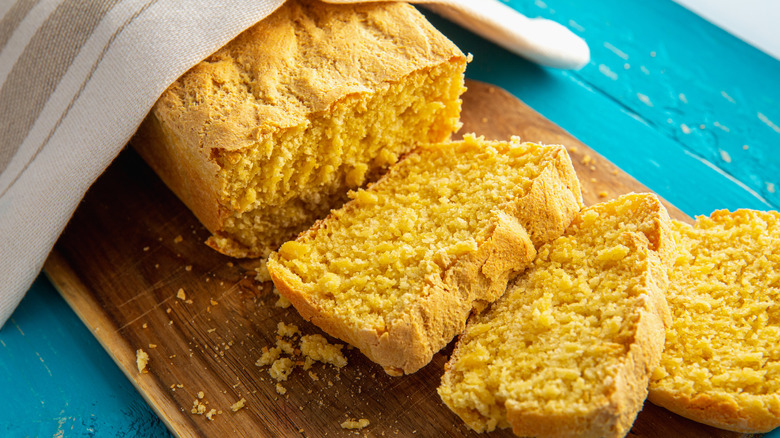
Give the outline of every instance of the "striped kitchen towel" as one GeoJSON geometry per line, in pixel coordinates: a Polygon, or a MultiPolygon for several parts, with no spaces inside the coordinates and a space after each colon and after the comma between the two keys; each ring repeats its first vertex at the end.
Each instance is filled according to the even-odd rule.
{"type": "MultiPolygon", "coordinates": [[[[284,0],[232,0],[224,3],[209,0],[0,0],[0,177],[0,328],[4,324],[42,267],[47,255],[88,188],[123,148],[160,94],[182,73],[280,6],[284,0]]],[[[437,11],[532,60],[556,67],[577,68],[588,62],[589,52],[585,43],[562,26],[544,19],[530,20],[495,0],[416,0],[422,3],[439,2],[437,11]]],[[[327,0],[334,2],[354,2],[363,0],[327,0]]]]}
{"type": "Polygon", "coordinates": [[[88,188],[120,152],[160,94],[181,74],[282,4],[284,0],[236,0],[220,3],[209,0],[2,0],[0,4],[0,165],[0,327],[6,321],[41,268],[50,250],[88,188]]]}

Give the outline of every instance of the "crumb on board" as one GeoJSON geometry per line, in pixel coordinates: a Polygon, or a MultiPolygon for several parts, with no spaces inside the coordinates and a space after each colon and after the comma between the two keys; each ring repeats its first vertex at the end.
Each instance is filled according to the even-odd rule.
{"type": "Polygon", "coordinates": [[[212,298],[210,298],[209,301],[212,307],[213,306],[217,306],[218,304],[219,303],[212,298]]]}
{"type": "Polygon", "coordinates": [[[593,160],[591,156],[587,154],[583,157],[583,158],[581,162],[582,164],[586,165],[590,164],[593,160]]]}
{"type": "Polygon", "coordinates": [[[157,348],[157,345],[152,343],[148,344],[148,346],[150,349],[154,349],[157,348]]]}
{"type": "Polygon", "coordinates": [[[370,421],[367,419],[361,419],[357,420],[349,419],[340,424],[342,429],[363,429],[370,425],[370,421]]]}
{"type": "Polygon", "coordinates": [[[197,394],[197,398],[199,399],[203,399],[205,396],[204,391],[199,391],[197,394]]]}
{"type": "Polygon", "coordinates": [[[295,349],[292,343],[288,341],[281,339],[277,339],[276,343],[276,347],[278,347],[281,351],[282,352],[289,355],[294,355],[295,353],[295,349]]]}
{"type": "Polygon", "coordinates": [[[255,279],[257,281],[263,283],[271,281],[270,274],[267,268],[267,259],[262,259],[259,266],[255,269],[256,274],[255,279]]]}
{"type": "Polygon", "coordinates": [[[148,325],[147,323],[143,323],[142,326],[143,329],[145,329],[149,326],[148,325]]]}
{"type": "Polygon", "coordinates": [[[179,300],[186,300],[186,294],[183,288],[179,288],[176,296],[179,300]]]}
{"type": "Polygon", "coordinates": [[[232,405],[230,407],[233,412],[236,412],[245,407],[245,402],[247,401],[243,398],[241,398],[241,399],[232,405]]]}
{"type": "Polygon", "coordinates": [[[300,342],[300,348],[303,355],[317,361],[331,364],[339,368],[343,367],[347,364],[347,360],[341,351],[344,345],[338,344],[331,344],[320,334],[302,336],[300,342]]]}
{"type": "Polygon", "coordinates": [[[271,366],[268,371],[271,377],[278,381],[286,381],[288,377],[291,373],[293,371],[294,365],[292,360],[288,358],[280,358],[273,362],[271,366]]]}
{"type": "Polygon", "coordinates": [[[201,415],[205,414],[207,408],[205,404],[201,403],[198,399],[193,400],[193,405],[191,411],[192,414],[201,415]]]}
{"type": "Polygon", "coordinates": [[[179,235],[174,238],[174,243],[178,243],[177,244],[183,241],[183,237],[180,235],[179,235]]]}
{"type": "Polygon", "coordinates": [[[189,272],[190,271],[192,270],[192,265],[186,265],[185,267],[185,271],[189,272]]]}
{"type": "Polygon", "coordinates": [[[141,349],[138,349],[136,353],[136,363],[139,373],[146,373],[146,367],[149,361],[149,357],[147,353],[141,349]]]}
{"type": "Polygon", "coordinates": [[[213,421],[214,418],[213,417],[216,413],[217,415],[217,410],[212,408],[210,411],[205,414],[206,418],[210,421],[213,421]]]}
{"type": "Polygon", "coordinates": [[[276,386],[276,392],[281,395],[287,394],[286,393],[287,391],[285,387],[280,384],[282,383],[277,383],[276,386]]]}
{"type": "Polygon", "coordinates": [[[282,337],[291,337],[298,333],[299,333],[299,329],[296,325],[292,324],[286,324],[280,321],[277,325],[277,334],[282,337]]]}
{"type": "Polygon", "coordinates": [[[275,302],[275,307],[285,308],[285,309],[291,306],[291,302],[285,297],[281,295],[276,287],[275,286],[272,290],[273,293],[278,296],[278,299],[276,303],[275,302]]]}
{"type": "Polygon", "coordinates": [[[578,147],[574,146],[570,146],[572,147],[567,147],[568,152],[574,154],[578,153],[578,147]]]}
{"type": "Polygon", "coordinates": [[[598,194],[598,196],[602,198],[606,198],[608,197],[608,193],[605,191],[600,191],[598,194]]]}
{"type": "Polygon", "coordinates": [[[254,364],[259,367],[271,365],[275,361],[278,359],[281,353],[281,348],[277,347],[269,348],[263,346],[261,357],[254,364]]]}

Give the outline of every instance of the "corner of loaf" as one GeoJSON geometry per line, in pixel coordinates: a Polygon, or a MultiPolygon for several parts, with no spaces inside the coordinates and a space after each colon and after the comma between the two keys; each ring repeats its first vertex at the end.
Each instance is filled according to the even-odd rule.
{"type": "Polygon", "coordinates": [[[561,234],[582,206],[580,188],[566,151],[561,146],[543,146],[519,141],[493,142],[467,135],[463,141],[421,146],[409,154],[369,189],[351,193],[352,200],[270,256],[267,267],[275,284],[303,316],[333,336],[349,342],[391,374],[413,373],[428,363],[432,356],[463,330],[468,315],[476,307],[494,301],[505,289],[509,279],[532,263],[537,248],[529,230],[535,230],[536,239],[551,240],[561,234]]]}
{"type": "Polygon", "coordinates": [[[310,0],[292,0],[183,75],[159,99],[133,142],[136,149],[214,236],[207,243],[221,252],[238,257],[265,255],[347,200],[346,192],[378,177],[388,167],[418,144],[445,141],[458,127],[467,57],[410,5],[382,3],[351,5],[331,5],[310,0]]]}

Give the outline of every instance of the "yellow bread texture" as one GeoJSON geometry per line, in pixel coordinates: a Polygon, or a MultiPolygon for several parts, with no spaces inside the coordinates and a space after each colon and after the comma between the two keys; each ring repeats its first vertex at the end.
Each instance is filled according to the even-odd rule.
{"type": "Polygon", "coordinates": [[[732,212],[720,210],[707,217],[698,217],[693,226],[675,221],[673,227],[680,251],[671,271],[668,299],[674,321],[668,332],[660,366],[654,371],[650,385],[649,401],[687,418],[723,429],[746,433],[763,433],[780,426],[780,213],[743,210],[732,212]]]}
{"type": "Polygon", "coordinates": [[[582,205],[580,186],[565,147],[521,143],[516,137],[509,142],[493,142],[467,135],[463,141],[422,146],[409,154],[369,189],[352,193],[353,200],[271,255],[267,267],[276,286],[301,314],[328,333],[350,343],[392,375],[411,374],[430,362],[432,356],[462,332],[469,313],[497,299],[505,291],[508,280],[531,263],[538,247],[560,235],[582,205]]]}
{"type": "Polygon", "coordinates": [[[668,281],[667,270],[674,256],[675,247],[667,212],[656,196],[648,194],[631,194],[583,209],[562,236],[540,248],[533,265],[509,285],[507,292],[486,311],[471,317],[447,365],[438,391],[443,401],[473,429],[480,432],[509,427],[519,436],[554,437],[621,437],[627,434],[646,397],[649,374],[659,361],[664,341],[664,331],[670,317],[664,294],[668,281]]]}
{"type": "Polygon", "coordinates": [[[138,152],[213,234],[207,243],[220,252],[240,258],[265,255],[347,200],[346,192],[376,178],[417,144],[445,141],[458,127],[467,57],[409,4],[372,3],[355,5],[331,5],[312,0],[289,0],[279,9],[187,72],[165,91],[143,123],[133,143],[138,152]]]}

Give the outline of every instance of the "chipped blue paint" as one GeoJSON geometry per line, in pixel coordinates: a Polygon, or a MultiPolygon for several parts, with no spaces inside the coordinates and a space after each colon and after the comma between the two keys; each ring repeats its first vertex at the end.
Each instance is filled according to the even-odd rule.
{"type": "Polygon", "coordinates": [[[169,436],[164,424],[159,420],[91,334],[60,297],[46,278],[40,276],[0,333],[0,385],[2,396],[0,403],[0,437],[90,437],[119,436],[131,438],[169,436]]]}
{"type": "MultiPolygon", "coordinates": [[[[718,29],[670,1],[641,2],[560,0],[511,0],[507,3],[529,16],[542,16],[561,22],[586,39],[592,49],[592,62],[577,73],[540,68],[435,17],[431,19],[464,50],[476,54],[467,76],[504,87],[689,214],[708,214],[716,208],[777,208],[780,203],[780,161],[777,150],[780,145],[780,91],[780,63],[718,29]]],[[[169,436],[168,432],[105,352],[44,278],[39,278],[0,335],[0,386],[3,396],[0,406],[0,436],[53,436],[76,437],[107,436],[142,437],[169,436]]],[[[780,431],[769,435],[780,438],[780,431]]]]}

